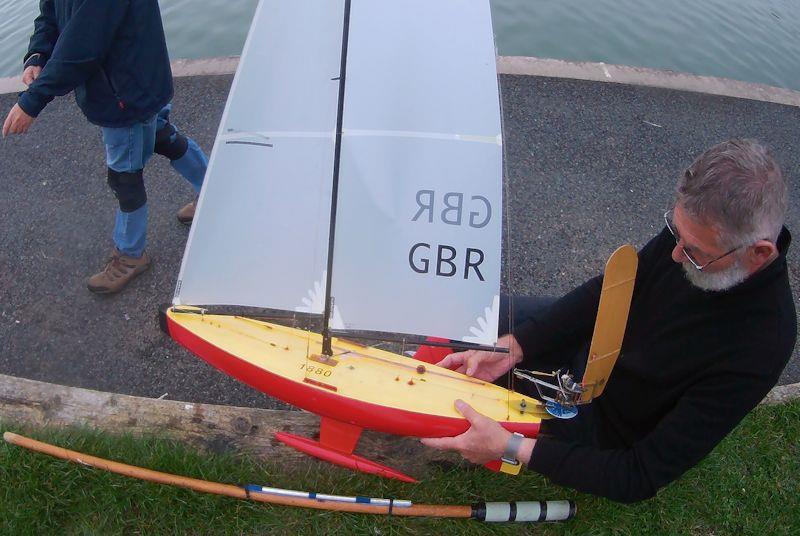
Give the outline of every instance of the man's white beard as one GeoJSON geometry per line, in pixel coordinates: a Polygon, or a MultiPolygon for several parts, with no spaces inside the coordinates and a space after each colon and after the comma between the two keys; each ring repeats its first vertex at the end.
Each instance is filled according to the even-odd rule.
{"type": "Polygon", "coordinates": [[[687,279],[695,286],[703,290],[710,291],[722,291],[727,290],[744,281],[748,276],[747,271],[737,258],[735,263],[725,270],[720,272],[712,273],[708,273],[698,270],[690,262],[683,262],[682,266],[687,279]]]}

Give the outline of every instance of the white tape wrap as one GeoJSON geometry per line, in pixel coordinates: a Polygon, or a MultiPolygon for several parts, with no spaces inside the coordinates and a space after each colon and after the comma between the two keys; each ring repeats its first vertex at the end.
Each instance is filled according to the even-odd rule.
{"type": "Polygon", "coordinates": [[[574,509],[570,501],[521,501],[519,502],[491,502],[485,503],[485,522],[548,522],[569,520],[574,514],[574,509]]]}
{"type": "MultiPolygon", "coordinates": [[[[486,510],[485,522],[506,522],[510,520],[510,504],[507,502],[488,502],[485,504],[486,510]]],[[[529,503],[532,504],[536,504],[538,509],[538,503],[529,503]]]]}
{"type": "MultiPolygon", "coordinates": [[[[535,522],[540,521],[541,511],[541,503],[538,501],[517,502],[517,513],[515,521],[524,522],[535,522]]],[[[549,514],[549,509],[547,513],[549,514]]]]}
{"type": "Polygon", "coordinates": [[[547,513],[545,521],[560,521],[569,519],[571,516],[572,509],[569,501],[547,501],[547,513]]]}

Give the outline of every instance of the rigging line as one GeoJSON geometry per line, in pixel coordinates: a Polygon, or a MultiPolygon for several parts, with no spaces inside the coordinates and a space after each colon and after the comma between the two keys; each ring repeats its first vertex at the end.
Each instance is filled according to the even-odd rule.
{"type": "Polygon", "coordinates": [[[308,378],[309,368],[310,342],[311,344],[311,332],[310,327],[306,326],[306,337],[307,347],[305,356],[304,379],[308,378]]]}
{"type": "MultiPolygon", "coordinates": [[[[494,351],[498,353],[508,353],[508,349],[496,345],[489,346],[485,346],[475,343],[464,343],[453,340],[446,342],[441,342],[415,339],[410,341],[407,337],[392,337],[388,334],[378,335],[357,335],[348,330],[331,329],[332,336],[337,337],[341,340],[346,339],[352,343],[357,343],[358,340],[381,341],[396,343],[401,343],[404,341],[408,344],[413,344],[418,346],[445,347],[457,351],[475,350],[480,351],[494,351]]],[[[386,333],[384,332],[373,332],[376,333],[386,333]]],[[[369,346],[375,346],[373,343],[369,346]]]]}
{"type": "MultiPolygon", "coordinates": [[[[509,333],[513,338],[515,329],[514,318],[514,286],[512,278],[512,237],[510,215],[510,178],[508,170],[507,145],[504,139],[501,144],[503,175],[502,179],[503,195],[504,220],[506,231],[506,263],[508,298],[508,329],[509,333]]],[[[497,77],[499,108],[500,106],[501,138],[505,135],[505,126],[503,110],[503,90],[499,73],[497,77]]],[[[508,400],[509,407],[511,394],[515,387],[515,378],[512,372],[513,365],[507,372],[508,400]]],[[[512,361],[511,348],[509,348],[508,359],[512,361]]]]}
{"type": "Polygon", "coordinates": [[[330,322],[333,306],[333,298],[331,294],[333,262],[335,230],[336,222],[341,151],[343,116],[346,79],[347,51],[349,32],[350,12],[351,0],[345,0],[344,9],[341,61],[340,65],[337,119],[333,169],[331,209],[328,246],[325,306],[322,331],[323,339],[322,354],[331,356],[332,352],[331,345],[330,322]]]}
{"type": "Polygon", "coordinates": [[[356,350],[346,350],[334,357],[341,357],[345,355],[350,354],[366,360],[381,362],[417,372],[420,370],[420,366],[424,367],[424,374],[428,374],[447,378],[461,382],[477,385],[491,385],[491,383],[464,375],[453,375],[449,373],[432,370],[426,366],[426,364],[420,361],[413,364],[408,364],[360,352],[356,350]]]}

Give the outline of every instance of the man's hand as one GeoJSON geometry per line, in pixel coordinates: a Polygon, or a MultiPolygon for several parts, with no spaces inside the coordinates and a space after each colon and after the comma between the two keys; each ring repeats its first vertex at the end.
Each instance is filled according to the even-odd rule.
{"type": "Polygon", "coordinates": [[[3,125],[2,134],[4,138],[9,134],[24,134],[29,129],[35,118],[30,116],[22,110],[19,104],[15,104],[10,111],[3,125]]]}
{"type": "Polygon", "coordinates": [[[30,86],[31,83],[38,77],[42,70],[42,66],[33,66],[33,65],[24,69],[22,76],[22,81],[26,86],[30,86]]]}
{"type": "Polygon", "coordinates": [[[450,354],[436,365],[443,367],[453,369],[464,374],[488,381],[493,381],[507,372],[522,360],[522,350],[513,335],[509,334],[498,339],[497,346],[510,349],[509,353],[502,353],[479,350],[471,350],[450,354]]]}
{"type": "Polygon", "coordinates": [[[455,405],[457,410],[470,422],[471,426],[467,431],[460,435],[448,438],[424,438],[420,440],[424,445],[441,450],[455,450],[472,463],[481,464],[498,459],[502,456],[511,433],[506,430],[497,422],[479,413],[462,400],[456,400],[455,405]]]}

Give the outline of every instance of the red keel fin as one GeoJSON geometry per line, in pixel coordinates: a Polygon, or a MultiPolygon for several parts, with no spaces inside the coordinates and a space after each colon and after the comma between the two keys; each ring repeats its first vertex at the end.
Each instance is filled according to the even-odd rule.
{"type": "Polygon", "coordinates": [[[354,451],[363,430],[364,429],[355,425],[322,416],[320,424],[320,437],[319,444],[325,448],[331,449],[346,454],[350,454],[354,451]]]}
{"type": "Polygon", "coordinates": [[[275,437],[288,446],[312,456],[349,469],[388,478],[396,479],[404,482],[417,483],[418,481],[398,471],[354,454],[328,447],[319,442],[306,438],[283,432],[276,432],[275,437]]]}

